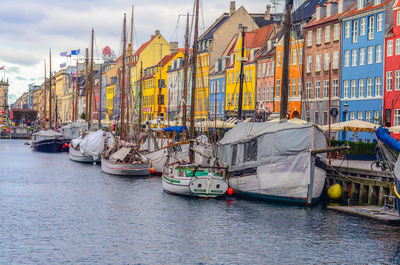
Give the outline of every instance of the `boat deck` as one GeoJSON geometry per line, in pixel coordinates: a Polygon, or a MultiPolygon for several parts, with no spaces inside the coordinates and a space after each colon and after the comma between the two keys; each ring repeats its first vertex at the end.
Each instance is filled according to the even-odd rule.
{"type": "Polygon", "coordinates": [[[378,221],[393,225],[400,225],[400,217],[398,211],[386,210],[382,207],[374,206],[327,206],[327,209],[348,214],[365,218],[373,219],[378,221]]]}

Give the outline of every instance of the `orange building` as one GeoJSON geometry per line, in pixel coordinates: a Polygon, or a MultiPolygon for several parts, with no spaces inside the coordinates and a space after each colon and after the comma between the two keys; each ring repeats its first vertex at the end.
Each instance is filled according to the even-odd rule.
{"type": "MultiPolygon", "coordinates": [[[[289,91],[288,95],[289,95],[288,113],[290,118],[301,118],[301,104],[302,82],[301,78],[302,74],[303,48],[303,40],[296,36],[295,32],[291,32],[290,47],[291,52],[289,58],[289,86],[288,84],[289,91]]],[[[283,55],[283,45],[284,39],[283,34],[278,37],[276,46],[275,61],[275,98],[274,102],[275,106],[275,111],[280,112],[280,103],[281,91],[282,77],[283,55]]]]}

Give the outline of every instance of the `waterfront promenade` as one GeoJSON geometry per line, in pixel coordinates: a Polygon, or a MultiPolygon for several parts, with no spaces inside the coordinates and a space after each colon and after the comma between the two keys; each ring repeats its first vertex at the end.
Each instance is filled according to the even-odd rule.
{"type": "Polygon", "coordinates": [[[315,264],[319,263],[360,264],[395,264],[400,262],[400,236],[395,228],[371,221],[325,210],[320,207],[310,208],[276,205],[233,198],[214,200],[202,200],[173,196],[162,191],[161,178],[131,178],[111,176],[101,172],[99,165],[88,165],[71,162],[65,153],[52,154],[33,152],[24,144],[25,140],[0,140],[0,236],[0,264],[213,264],[315,264]]]}

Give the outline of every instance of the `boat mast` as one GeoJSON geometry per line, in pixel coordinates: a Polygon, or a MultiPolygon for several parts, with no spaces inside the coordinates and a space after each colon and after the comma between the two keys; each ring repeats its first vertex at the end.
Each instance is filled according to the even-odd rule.
{"type": "Polygon", "coordinates": [[[140,89],[139,94],[139,118],[138,131],[140,134],[141,130],[142,114],[142,85],[143,75],[143,71],[142,66],[143,68],[143,63],[141,60],[140,77],[140,81],[139,85],[140,89]]]}
{"type": "Polygon", "coordinates": [[[131,76],[132,55],[133,45],[133,16],[134,6],[132,5],[131,25],[130,32],[130,37],[129,54],[128,73],[128,92],[126,98],[127,96],[126,117],[126,131],[128,135],[130,131],[130,107],[132,91],[131,76]]]}
{"type": "Polygon", "coordinates": [[[188,82],[188,74],[189,54],[189,13],[187,13],[186,27],[185,40],[185,44],[184,65],[184,80],[183,101],[183,118],[182,123],[184,130],[184,139],[186,139],[187,135],[185,130],[186,126],[187,114],[187,102],[188,82]]]}
{"type": "Polygon", "coordinates": [[[285,7],[286,5],[286,10],[284,28],[284,45],[283,60],[282,77],[282,81],[280,109],[280,120],[287,119],[288,105],[288,92],[289,86],[288,88],[289,76],[289,65],[290,47],[290,43],[291,19],[291,10],[292,0],[286,0],[285,7]]]}
{"type": "MultiPolygon", "coordinates": [[[[191,102],[191,113],[190,134],[190,139],[193,140],[195,136],[194,129],[195,110],[196,80],[197,61],[198,47],[198,36],[199,4],[199,0],[196,0],[195,13],[195,21],[194,36],[193,49],[192,70],[192,81],[191,102]]],[[[190,141],[189,157],[190,161],[193,165],[194,161],[193,141],[190,141]]]]}
{"type": "Polygon", "coordinates": [[[121,96],[121,105],[120,110],[121,108],[120,119],[120,136],[122,140],[125,136],[125,132],[124,130],[125,124],[124,120],[125,118],[125,71],[126,71],[125,67],[126,47],[126,14],[124,14],[123,27],[123,45],[122,64],[122,69],[121,96]]]}
{"type": "Polygon", "coordinates": [[[77,58],[76,68],[76,72],[75,87],[76,87],[75,92],[75,103],[76,101],[75,108],[75,112],[74,121],[77,121],[78,117],[78,60],[77,58]]]}
{"type": "Polygon", "coordinates": [[[98,124],[99,130],[101,129],[101,125],[102,109],[101,103],[102,101],[102,76],[103,68],[103,64],[101,64],[100,68],[100,72],[99,79],[100,77],[99,92],[99,99],[98,116],[98,124]]]}
{"type": "Polygon", "coordinates": [[[47,128],[47,110],[47,103],[46,105],[47,99],[47,87],[46,70],[46,60],[44,60],[44,89],[43,87],[44,93],[43,91],[44,97],[44,129],[46,132],[47,128]]]}
{"type": "Polygon", "coordinates": [[[89,112],[88,110],[89,118],[88,116],[89,120],[88,128],[91,129],[92,115],[93,111],[92,107],[93,95],[93,65],[94,57],[93,59],[94,47],[94,30],[92,27],[91,44],[91,52],[90,71],[90,89],[89,96],[90,94],[89,103],[89,112]]]}
{"type": "Polygon", "coordinates": [[[88,55],[89,57],[88,52],[89,54],[88,48],[86,48],[86,52],[85,67],[85,73],[86,77],[85,86],[86,84],[85,99],[86,103],[85,108],[85,121],[88,122],[88,98],[89,100],[88,95],[88,55]]]}
{"type": "Polygon", "coordinates": [[[241,49],[240,68],[240,77],[239,75],[240,81],[239,91],[238,108],[238,112],[237,116],[238,120],[242,120],[242,115],[243,95],[243,91],[244,73],[243,75],[244,67],[244,60],[243,62],[244,54],[244,49],[245,35],[245,31],[246,27],[239,25],[242,31],[241,32],[242,42],[241,49]]]}
{"type": "Polygon", "coordinates": [[[52,88],[51,71],[51,49],[50,47],[49,54],[49,128],[52,129],[52,88]]]}
{"type": "Polygon", "coordinates": [[[75,88],[74,77],[74,73],[72,73],[72,76],[70,80],[72,81],[69,82],[69,86],[70,88],[72,84],[72,91],[71,95],[72,99],[72,109],[71,122],[74,122],[75,112],[74,114],[75,110],[75,88]]]}

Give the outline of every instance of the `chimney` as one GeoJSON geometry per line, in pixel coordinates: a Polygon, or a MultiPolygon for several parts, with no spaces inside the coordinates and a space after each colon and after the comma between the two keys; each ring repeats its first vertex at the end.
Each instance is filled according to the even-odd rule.
{"type": "Polygon", "coordinates": [[[170,47],[170,54],[172,54],[178,52],[178,42],[171,42],[169,43],[170,47]]]}
{"type": "Polygon", "coordinates": [[[236,10],[235,5],[235,1],[231,1],[230,3],[230,7],[229,16],[233,15],[233,14],[236,10]]]}
{"type": "Polygon", "coordinates": [[[155,30],[155,36],[156,36],[160,34],[160,30],[155,30]]]}
{"type": "Polygon", "coordinates": [[[343,13],[343,0],[339,0],[338,5],[338,12],[339,14],[343,13]]]}
{"type": "Polygon", "coordinates": [[[316,20],[319,20],[321,17],[321,6],[318,5],[316,8],[316,20]]]}
{"type": "Polygon", "coordinates": [[[266,21],[270,21],[271,19],[271,6],[269,5],[266,6],[265,19],[266,21]]]}
{"type": "Polygon", "coordinates": [[[326,6],[326,17],[330,17],[332,13],[332,4],[331,3],[327,3],[326,6]]]}

